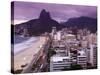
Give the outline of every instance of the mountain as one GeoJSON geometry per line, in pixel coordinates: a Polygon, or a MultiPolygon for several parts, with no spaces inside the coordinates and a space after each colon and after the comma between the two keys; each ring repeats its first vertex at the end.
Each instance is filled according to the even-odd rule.
{"type": "Polygon", "coordinates": [[[15,28],[15,33],[19,34],[23,33],[23,32],[26,28],[26,33],[27,31],[29,35],[40,35],[44,33],[45,32],[51,32],[52,28],[52,27],[56,27],[58,31],[59,30],[61,29],[65,26],[59,24],[58,22],[52,19],[49,12],[48,12],[44,9],[43,9],[40,14],[39,18],[37,19],[33,19],[27,22],[15,25],[14,24],[15,28]]]}
{"type": "Polygon", "coordinates": [[[34,35],[40,35],[46,32],[51,32],[52,31],[52,27],[56,27],[58,29],[56,30],[61,30],[63,28],[68,27],[72,27],[72,28],[76,27],[80,29],[85,28],[89,29],[91,32],[96,32],[97,30],[97,19],[88,17],[83,17],[85,16],[75,18],[71,18],[67,21],[63,23],[61,23],[61,24],[54,20],[52,18],[50,15],[49,11],[48,13],[44,8],[40,13],[39,18],[30,20],[30,21],[19,24],[13,25],[12,28],[12,33],[13,31],[13,27],[14,29],[14,33],[17,34],[22,34],[27,35],[27,34],[31,36],[34,35]]]}
{"type": "Polygon", "coordinates": [[[97,19],[83,16],[81,17],[75,18],[71,18],[66,22],[65,22],[62,24],[68,27],[73,27],[82,28],[80,29],[85,28],[86,28],[90,30],[92,32],[96,32],[97,30],[97,19]]]}

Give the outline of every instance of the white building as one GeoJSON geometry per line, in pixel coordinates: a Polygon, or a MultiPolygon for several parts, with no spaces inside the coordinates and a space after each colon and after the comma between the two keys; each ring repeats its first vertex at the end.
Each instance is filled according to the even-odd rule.
{"type": "Polygon", "coordinates": [[[85,39],[81,40],[81,44],[82,48],[87,48],[88,46],[88,41],[84,38],[85,39]]]}
{"type": "Polygon", "coordinates": [[[95,34],[90,33],[92,34],[88,35],[87,36],[87,40],[89,44],[92,44],[97,43],[97,35],[95,34]]]}
{"type": "Polygon", "coordinates": [[[57,32],[57,40],[60,41],[61,39],[61,31],[57,32]]]}
{"type": "Polygon", "coordinates": [[[72,34],[66,34],[65,38],[67,39],[65,40],[71,40],[76,39],[76,36],[72,34]]]}
{"type": "Polygon", "coordinates": [[[66,45],[65,44],[64,45],[62,41],[55,49],[56,53],[56,54],[51,57],[50,60],[50,71],[60,71],[66,69],[64,68],[69,69],[70,69],[71,63],[70,52],[66,49],[66,45]]]}
{"type": "Polygon", "coordinates": [[[86,53],[84,49],[82,49],[78,51],[77,60],[77,64],[81,65],[84,69],[85,68],[87,67],[87,58],[86,53]]]}
{"type": "Polygon", "coordinates": [[[91,43],[90,48],[90,62],[93,67],[96,67],[97,65],[97,49],[96,45],[92,45],[91,43]]]}
{"type": "Polygon", "coordinates": [[[60,71],[66,68],[69,69],[70,69],[71,65],[71,58],[68,56],[62,56],[56,55],[52,57],[51,56],[50,63],[50,71],[60,71]]]}
{"type": "Polygon", "coordinates": [[[51,35],[52,39],[55,39],[55,36],[57,33],[56,27],[52,27],[52,30],[51,35]]]}

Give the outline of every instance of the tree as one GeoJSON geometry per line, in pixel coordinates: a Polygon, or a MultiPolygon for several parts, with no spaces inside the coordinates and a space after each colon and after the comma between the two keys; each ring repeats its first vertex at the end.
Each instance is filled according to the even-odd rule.
{"type": "Polygon", "coordinates": [[[71,65],[71,70],[78,70],[83,69],[81,65],[75,64],[77,65],[71,65]]]}
{"type": "Polygon", "coordinates": [[[14,74],[18,74],[22,72],[23,70],[24,69],[20,69],[15,71],[14,70],[14,74]]]}

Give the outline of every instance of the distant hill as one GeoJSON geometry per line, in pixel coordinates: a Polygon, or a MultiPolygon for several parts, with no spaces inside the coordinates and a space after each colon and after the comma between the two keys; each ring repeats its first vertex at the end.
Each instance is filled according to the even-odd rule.
{"type": "Polygon", "coordinates": [[[96,32],[97,30],[97,19],[88,17],[81,16],[83,17],[74,18],[70,18],[67,22],[65,22],[62,24],[68,27],[73,27],[82,28],[80,29],[85,28],[86,28],[92,31],[92,32],[96,32]]]}
{"type": "Polygon", "coordinates": [[[15,28],[15,32],[20,34],[21,33],[23,32],[23,29],[27,29],[29,34],[32,35],[40,35],[45,32],[51,32],[53,26],[54,28],[54,25],[57,29],[58,30],[62,29],[64,26],[59,24],[58,22],[52,19],[48,11],[47,13],[46,10],[43,9],[40,14],[39,18],[37,19],[33,19],[27,22],[15,25],[14,24],[15,28]]]}
{"type": "Polygon", "coordinates": [[[40,18],[30,20],[30,21],[19,24],[14,25],[10,25],[12,26],[12,33],[13,31],[13,27],[14,29],[14,33],[17,34],[22,34],[25,28],[30,36],[33,35],[37,35],[35,36],[43,34],[45,32],[51,32],[52,28],[52,27],[56,27],[58,29],[56,30],[61,30],[62,28],[69,27],[85,28],[86,28],[92,31],[92,32],[96,32],[97,30],[97,19],[92,18],[88,17],[84,17],[84,16],[76,18],[71,18],[67,21],[63,23],[61,23],[61,24],[51,18],[50,13],[48,12],[44,9],[43,9],[40,14],[39,17],[40,18]]]}

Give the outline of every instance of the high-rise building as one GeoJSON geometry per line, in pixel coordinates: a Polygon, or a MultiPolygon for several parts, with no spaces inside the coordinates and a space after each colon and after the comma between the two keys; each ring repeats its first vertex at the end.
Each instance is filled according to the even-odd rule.
{"type": "Polygon", "coordinates": [[[93,44],[97,43],[97,35],[92,33],[86,36],[88,37],[86,38],[88,42],[88,44],[93,44]]]}
{"type": "Polygon", "coordinates": [[[85,37],[84,35],[83,38],[81,41],[80,40],[82,48],[87,48],[88,44],[88,42],[85,37]]]}
{"type": "Polygon", "coordinates": [[[85,49],[82,49],[78,51],[77,60],[77,64],[82,66],[84,70],[87,66],[87,58],[86,54],[85,49]]]}
{"type": "Polygon", "coordinates": [[[57,40],[60,41],[61,39],[61,31],[57,32],[57,40]]]}
{"type": "Polygon", "coordinates": [[[54,37],[54,36],[57,32],[56,27],[52,27],[52,32],[51,35],[53,39],[54,37]]]}
{"type": "Polygon", "coordinates": [[[96,45],[92,45],[91,43],[90,48],[90,62],[92,66],[92,67],[96,67],[97,65],[97,49],[96,45]]]}

